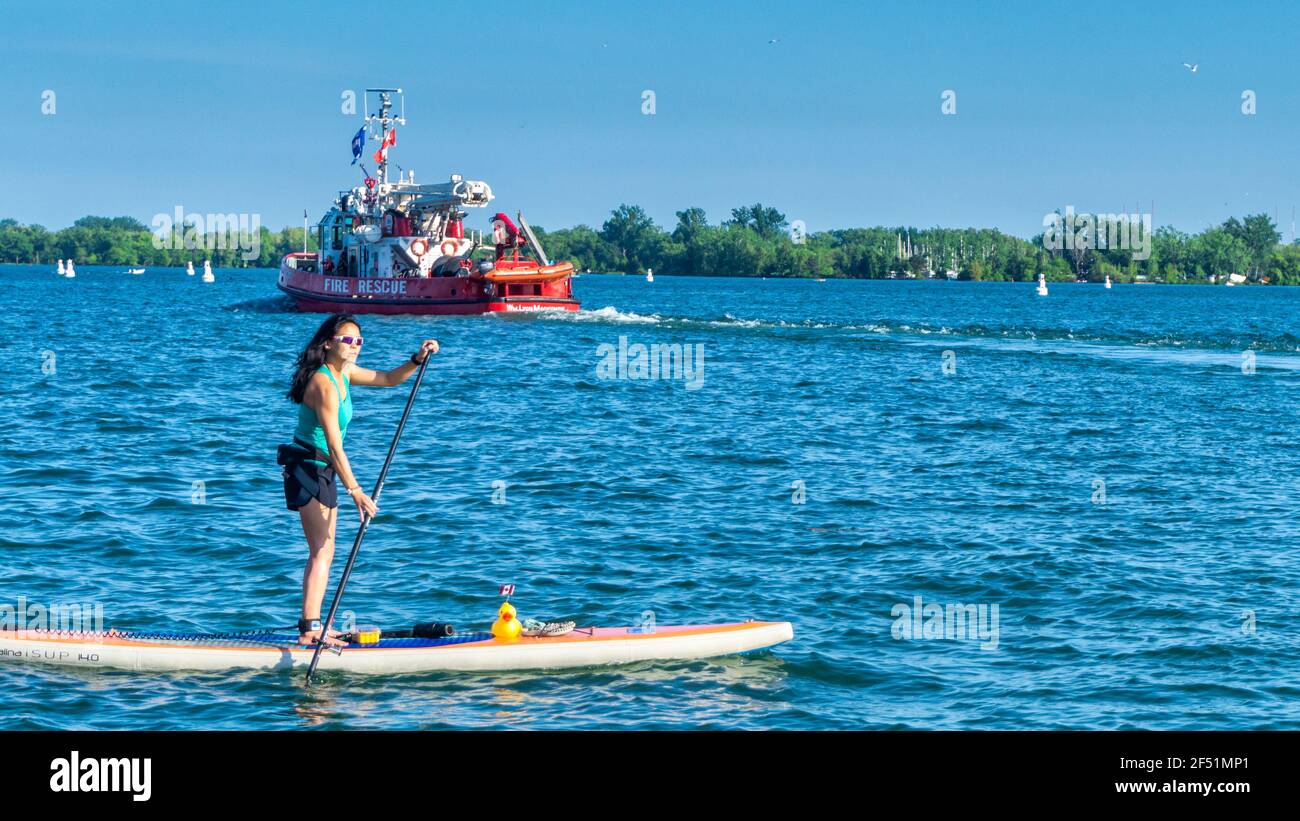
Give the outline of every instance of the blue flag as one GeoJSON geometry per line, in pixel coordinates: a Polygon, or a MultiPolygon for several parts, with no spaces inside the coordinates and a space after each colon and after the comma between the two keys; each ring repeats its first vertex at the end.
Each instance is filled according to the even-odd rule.
{"type": "Polygon", "coordinates": [[[354,136],[352,140],[351,147],[353,155],[353,159],[352,163],[354,166],[361,155],[365,137],[365,126],[362,126],[354,136]]]}

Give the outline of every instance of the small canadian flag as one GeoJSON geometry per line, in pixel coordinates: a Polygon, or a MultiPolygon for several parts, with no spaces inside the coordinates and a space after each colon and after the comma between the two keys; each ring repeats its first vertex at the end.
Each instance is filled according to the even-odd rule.
{"type": "Polygon", "coordinates": [[[508,597],[514,594],[515,590],[515,584],[504,584],[500,586],[499,595],[508,597]]]}
{"type": "Polygon", "coordinates": [[[381,148],[374,153],[374,158],[377,163],[381,163],[385,161],[388,147],[395,146],[396,138],[396,133],[394,128],[386,133],[381,143],[381,148]]]}

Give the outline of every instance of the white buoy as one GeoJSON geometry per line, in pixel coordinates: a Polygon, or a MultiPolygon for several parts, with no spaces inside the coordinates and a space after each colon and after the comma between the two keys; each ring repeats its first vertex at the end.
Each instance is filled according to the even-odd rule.
{"type": "Polygon", "coordinates": [[[194,266],[192,261],[187,261],[187,266],[186,273],[190,276],[194,276],[195,274],[194,266]]]}
{"type": "Polygon", "coordinates": [[[76,276],[72,259],[68,259],[66,265],[66,276],[70,278],[74,278],[76,276]]]}
{"type": "Polygon", "coordinates": [[[1040,274],[1036,291],[1039,296],[1048,296],[1048,289],[1046,284],[1044,275],[1040,274]]]}
{"type": "Polygon", "coordinates": [[[64,261],[61,257],[58,261],[57,274],[60,276],[66,276],[64,261]]]}
{"type": "Polygon", "coordinates": [[[210,261],[205,259],[202,280],[205,283],[210,283],[215,282],[215,278],[211,268],[210,261]]]}
{"type": "Polygon", "coordinates": [[[1109,275],[1106,275],[1104,286],[1107,290],[1112,288],[1112,283],[1109,275]]]}
{"type": "Polygon", "coordinates": [[[653,284],[654,279],[653,270],[647,268],[646,281],[653,284]]]}

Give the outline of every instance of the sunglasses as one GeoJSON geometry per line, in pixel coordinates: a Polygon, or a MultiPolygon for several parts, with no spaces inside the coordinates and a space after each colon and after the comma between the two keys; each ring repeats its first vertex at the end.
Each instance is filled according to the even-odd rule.
{"type": "Polygon", "coordinates": [[[334,336],[332,339],[343,344],[361,346],[364,340],[363,337],[341,336],[334,336]]]}

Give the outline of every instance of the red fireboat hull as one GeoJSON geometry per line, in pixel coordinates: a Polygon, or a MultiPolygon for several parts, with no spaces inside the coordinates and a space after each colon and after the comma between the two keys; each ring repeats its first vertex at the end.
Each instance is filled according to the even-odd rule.
{"type": "Polygon", "coordinates": [[[551,282],[518,284],[495,284],[476,278],[459,276],[418,278],[333,276],[302,271],[282,263],[277,287],[292,298],[299,310],[306,312],[447,315],[467,315],[500,312],[532,312],[546,310],[578,311],[581,303],[572,296],[571,280],[567,278],[551,282]]]}

